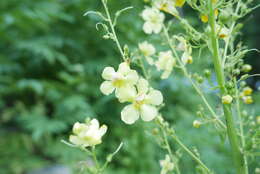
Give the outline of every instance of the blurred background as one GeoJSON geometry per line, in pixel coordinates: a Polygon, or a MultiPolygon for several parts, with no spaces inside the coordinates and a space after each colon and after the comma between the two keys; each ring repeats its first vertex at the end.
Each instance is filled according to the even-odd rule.
{"type": "MultiPolygon", "coordinates": [[[[113,96],[103,96],[99,90],[99,86],[102,82],[101,73],[105,66],[112,66],[117,67],[120,61],[120,55],[111,40],[102,40],[102,32],[97,32],[94,25],[101,20],[98,16],[91,15],[83,18],[83,14],[88,10],[103,10],[100,0],[0,0],[0,144],[0,174],[68,174],[81,173],[80,168],[86,165],[86,154],[74,148],[69,147],[61,143],[62,139],[67,140],[74,122],[83,120],[87,117],[96,117],[103,123],[108,124],[109,130],[103,140],[102,144],[98,146],[98,156],[103,161],[107,154],[115,150],[121,141],[124,142],[124,146],[105,173],[112,174],[156,174],[160,172],[159,160],[164,158],[166,152],[160,149],[151,135],[152,123],[143,124],[141,120],[135,125],[129,126],[120,121],[120,112],[123,107],[113,96]]],[[[199,129],[193,129],[192,123],[196,117],[196,112],[202,103],[188,82],[179,72],[167,79],[154,84],[155,88],[162,90],[167,107],[162,108],[162,112],[168,121],[173,123],[182,140],[190,147],[196,147],[205,163],[217,173],[228,174],[233,171],[227,167],[231,165],[228,144],[224,148],[218,135],[211,127],[206,125],[199,129]]],[[[122,44],[127,44],[132,51],[137,48],[137,44],[148,38],[141,30],[143,22],[139,16],[145,4],[140,0],[126,0],[122,1],[110,0],[109,5],[111,13],[128,6],[135,7],[122,15],[118,22],[117,33],[122,44]]],[[[260,48],[259,44],[260,38],[260,10],[256,10],[240,22],[244,24],[241,35],[241,40],[250,48],[260,48]]],[[[248,83],[255,89],[254,96],[255,103],[247,107],[253,116],[260,115],[260,95],[257,89],[260,85],[260,78],[249,78],[248,83]]],[[[180,164],[183,172],[189,174],[195,173],[196,163],[189,158],[186,154],[182,153],[180,164]]],[[[253,66],[253,73],[260,73],[260,66],[259,53],[251,52],[246,57],[245,61],[253,66]]],[[[191,21],[193,26],[200,26],[199,14],[194,13],[190,8],[185,7],[182,14],[191,21]]],[[[201,68],[211,68],[211,60],[207,59],[203,62],[196,61],[196,56],[191,70],[200,72],[201,68]]],[[[252,173],[257,164],[250,163],[252,173]]],[[[211,97],[213,105],[217,99],[211,97]]],[[[171,142],[174,149],[179,149],[171,142]]],[[[176,26],[176,31],[182,30],[176,26]]]]}

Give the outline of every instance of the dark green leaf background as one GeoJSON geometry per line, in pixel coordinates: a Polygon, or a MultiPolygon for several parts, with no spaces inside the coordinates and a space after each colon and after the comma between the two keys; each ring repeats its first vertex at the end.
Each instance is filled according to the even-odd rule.
{"type": "MultiPolygon", "coordinates": [[[[124,142],[123,148],[105,173],[112,174],[154,174],[159,173],[160,169],[158,161],[163,158],[166,152],[160,149],[150,133],[154,124],[140,121],[136,124],[130,126],[123,123],[120,119],[120,112],[123,107],[113,96],[103,96],[99,90],[99,86],[102,81],[100,73],[105,66],[117,66],[120,62],[120,55],[112,41],[102,39],[103,31],[98,32],[94,25],[102,19],[93,15],[82,17],[87,10],[98,10],[103,11],[101,2],[97,0],[0,0],[0,174],[22,174],[32,170],[56,164],[69,166],[78,173],[76,167],[79,161],[83,161],[87,159],[84,153],[61,143],[62,139],[67,140],[74,122],[83,120],[87,117],[96,117],[103,123],[107,124],[109,129],[101,145],[97,146],[99,158],[104,161],[106,155],[116,149],[120,142],[124,142]]],[[[181,74],[176,72],[170,79],[161,81],[159,79],[153,84],[155,88],[162,90],[166,106],[162,109],[162,113],[175,127],[182,140],[190,147],[196,147],[199,151],[203,160],[211,168],[222,174],[227,174],[231,172],[230,152],[226,141],[224,147],[220,138],[211,125],[204,126],[200,129],[194,129],[191,124],[196,117],[196,112],[201,102],[189,83],[181,74]]],[[[145,4],[140,0],[108,0],[111,13],[128,6],[132,6],[135,8],[122,14],[118,21],[117,33],[121,42],[129,45],[131,51],[136,49],[138,43],[148,38],[141,30],[143,23],[139,15],[145,4]]],[[[257,10],[241,21],[244,25],[242,38],[250,48],[259,48],[260,34],[259,26],[260,14],[257,10]]],[[[182,156],[180,163],[183,173],[194,174],[196,165],[185,153],[181,152],[182,156]]],[[[254,66],[254,73],[260,73],[260,67],[259,54],[251,52],[245,60],[254,66]]],[[[210,67],[210,61],[207,56],[200,60],[195,59],[191,69],[200,73],[201,67],[206,68],[210,67]]],[[[185,8],[183,14],[192,21],[192,25],[199,26],[198,15],[185,8]]],[[[259,105],[260,99],[259,93],[255,92],[255,103],[251,107],[256,114],[260,115],[259,105]]],[[[249,80],[250,85],[255,88],[259,78],[249,80]]],[[[216,104],[217,98],[211,97],[210,103],[216,104]]],[[[177,146],[171,141],[173,149],[178,150],[177,146]]],[[[251,163],[252,170],[256,167],[256,163],[251,163]]],[[[176,25],[176,31],[181,30],[176,25]]],[[[159,38],[151,38],[155,41],[159,38]]]]}

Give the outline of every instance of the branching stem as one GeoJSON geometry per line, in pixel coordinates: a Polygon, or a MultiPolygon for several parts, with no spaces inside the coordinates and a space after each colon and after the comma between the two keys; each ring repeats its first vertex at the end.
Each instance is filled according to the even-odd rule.
{"type": "MultiPolygon", "coordinates": [[[[209,22],[211,29],[210,37],[211,41],[212,51],[212,56],[218,84],[220,89],[221,96],[227,95],[227,91],[225,87],[225,78],[224,73],[219,55],[219,47],[216,29],[214,10],[213,4],[212,0],[208,0],[209,18],[209,22]]],[[[236,168],[237,174],[246,174],[246,169],[242,154],[240,150],[239,143],[236,131],[232,113],[231,108],[232,104],[223,104],[224,116],[225,114],[227,129],[228,136],[232,151],[233,160],[236,168]]]]}
{"type": "Polygon", "coordinates": [[[191,77],[188,72],[185,66],[180,59],[180,58],[172,44],[170,39],[169,34],[165,26],[163,26],[164,32],[165,35],[169,46],[174,54],[177,60],[180,65],[180,67],[185,76],[190,82],[195,90],[201,98],[205,105],[208,109],[209,111],[217,122],[224,128],[226,128],[225,124],[220,120],[216,114],[207,100],[205,96],[201,90],[197,85],[191,78],[191,77]]]}
{"type": "Polygon", "coordinates": [[[125,58],[123,50],[117,37],[114,27],[113,22],[111,18],[111,16],[108,9],[106,2],[103,0],[102,1],[102,3],[104,7],[105,11],[108,21],[111,31],[113,35],[113,39],[116,43],[117,46],[119,50],[123,60],[126,61],[126,58],[125,58]]]}

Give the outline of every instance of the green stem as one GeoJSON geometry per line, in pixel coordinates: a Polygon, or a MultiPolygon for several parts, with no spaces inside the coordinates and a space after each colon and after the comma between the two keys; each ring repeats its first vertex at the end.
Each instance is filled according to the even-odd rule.
{"type": "Polygon", "coordinates": [[[106,2],[103,0],[102,1],[102,3],[104,7],[108,21],[109,24],[113,35],[113,39],[116,43],[117,46],[119,50],[123,60],[126,61],[126,59],[124,55],[123,49],[122,49],[116,34],[113,23],[111,17],[111,16],[108,9],[106,2]]]}
{"type": "Polygon", "coordinates": [[[93,146],[91,151],[92,155],[95,165],[96,170],[96,174],[97,174],[101,173],[99,171],[100,169],[98,161],[96,155],[95,150],[95,146],[93,146]]]}
{"type": "Polygon", "coordinates": [[[210,170],[198,157],[181,142],[177,136],[173,135],[172,136],[172,137],[185,151],[198,163],[209,173],[212,173],[210,170]]]}
{"type": "MultiPolygon", "coordinates": [[[[237,174],[246,174],[245,164],[244,163],[243,156],[240,150],[238,138],[237,136],[234,122],[231,109],[231,105],[223,104],[224,116],[225,114],[227,129],[228,136],[232,151],[233,160],[236,168],[237,174]]],[[[211,32],[210,36],[213,55],[213,61],[216,74],[217,78],[218,86],[219,84],[221,96],[227,95],[227,91],[225,87],[225,78],[224,73],[219,55],[219,49],[218,40],[215,28],[215,20],[213,4],[212,0],[208,0],[209,14],[209,23],[211,28],[211,32]]]]}
{"type": "Polygon", "coordinates": [[[195,90],[202,99],[202,100],[209,111],[217,122],[224,128],[226,128],[225,124],[220,120],[208,102],[206,98],[203,93],[197,85],[198,84],[194,83],[185,66],[180,59],[179,56],[176,51],[174,47],[172,46],[170,38],[167,30],[165,26],[163,26],[164,32],[165,35],[169,46],[174,54],[177,60],[180,65],[180,67],[183,72],[185,76],[190,82],[195,90]]]}
{"type": "MultiPolygon", "coordinates": [[[[166,148],[169,154],[172,161],[175,162],[177,161],[175,160],[174,159],[173,154],[170,146],[168,140],[165,130],[162,128],[161,129],[163,133],[163,138],[165,142],[166,146],[166,148]]],[[[176,164],[175,165],[177,174],[180,174],[180,170],[179,169],[178,163],[176,164]]]]}
{"type": "MultiPolygon", "coordinates": [[[[222,63],[222,67],[224,68],[227,57],[227,53],[229,44],[232,36],[233,30],[235,26],[236,22],[234,21],[233,21],[229,30],[229,35],[227,37],[224,50],[223,58],[224,58],[222,63]]],[[[240,6],[240,1],[239,1],[236,8],[235,13],[235,14],[239,14],[238,13],[240,6]]]]}
{"type": "MultiPolygon", "coordinates": [[[[234,80],[235,87],[236,99],[236,106],[237,114],[239,118],[239,125],[240,133],[242,148],[244,150],[246,145],[244,135],[244,133],[243,120],[241,115],[240,100],[239,92],[237,84],[237,80],[235,78],[234,80]]],[[[244,154],[243,156],[245,164],[245,173],[248,174],[248,164],[246,155],[244,154]]]]}

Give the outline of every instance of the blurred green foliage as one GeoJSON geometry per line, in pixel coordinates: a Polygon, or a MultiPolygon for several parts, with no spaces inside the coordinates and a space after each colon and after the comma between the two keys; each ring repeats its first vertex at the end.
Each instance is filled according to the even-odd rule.
{"type": "MultiPolygon", "coordinates": [[[[108,65],[117,66],[120,61],[119,53],[112,41],[102,40],[102,32],[95,31],[95,25],[101,19],[93,15],[82,17],[87,10],[102,10],[101,2],[93,0],[9,0],[0,1],[0,36],[1,40],[0,47],[0,124],[0,174],[21,174],[32,169],[59,163],[75,167],[79,161],[86,160],[85,154],[62,143],[62,139],[67,139],[74,122],[83,120],[87,117],[98,117],[101,121],[109,126],[109,132],[104,138],[103,144],[98,146],[100,159],[114,150],[120,142],[124,142],[123,150],[117,155],[114,162],[110,167],[107,173],[134,174],[142,174],[159,173],[159,165],[158,160],[163,158],[165,153],[159,148],[151,134],[152,124],[148,123],[144,125],[141,121],[137,124],[132,126],[125,125],[120,119],[120,112],[123,106],[110,96],[103,96],[99,90],[99,86],[102,80],[100,76],[103,68],[108,65]]],[[[175,124],[176,129],[182,140],[190,147],[197,147],[201,154],[202,158],[210,167],[223,174],[231,171],[226,167],[232,165],[229,159],[230,153],[228,148],[224,148],[218,135],[213,131],[211,126],[206,126],[199,130],[195,130],[191,126],[200,102],[187,80],[183,79],[181,74],[177,74],[168,80],[162,81],[155,86],[164,92],[166,106],[162,111],[168,120],[175,124]]],[[[141,0],[109,1],[112,13],[120,9],[130,5],[135,8],[122,15],[118,22],[117,31],[121,42],[129,45],[130,49],[136,48],[136,44],[147,38],[141,30],[142,22],[139,15],[144,5],[141,0]]],[[[195,173],[195,162],[183,153],[183,157],[180,163],[183,171],[190,174],[195,173]]],[[[193,70],[203,67],[209,67],[210,61],[195,64],[193,70]]],[[[189,18],[193,19],[198,18],[187,13],[189,18]]],[[[256,113],[260,114],[259,108],[255,107],[256,113]]],[[[217,99],[213,97],[212,104],[217,99]]]]}

